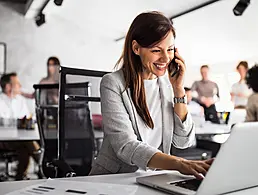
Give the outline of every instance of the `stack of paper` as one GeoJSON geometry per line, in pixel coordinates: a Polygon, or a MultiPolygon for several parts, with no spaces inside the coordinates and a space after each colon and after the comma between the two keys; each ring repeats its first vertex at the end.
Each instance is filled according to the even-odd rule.
{"type": "Polygon", "coordinates": [[[47,181],[40,184],[35,185],[27,187],[23,189],[12,192],[7,194],[8,195],[79,195],[83,194],[92,195],[122,195],[120,194],[127,195],[132,195],[136,192],[138,187],[136,186],[125,185],[113,184],[104,183],[84,182],[71,181],[51,180],[47,180],[47,181]]]}

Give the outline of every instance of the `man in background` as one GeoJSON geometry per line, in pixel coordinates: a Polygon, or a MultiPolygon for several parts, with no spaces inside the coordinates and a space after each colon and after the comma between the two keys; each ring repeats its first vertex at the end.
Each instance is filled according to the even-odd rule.
{"type": "Polygon", "coordinates": [[[206,121],[210,121],[214,123],[220,123],[217,113],[216,109],[215,104],[219,97],[219,89],[217,84],[209,79],[209,66],[207,65],[203,65],[200,69],[201,77],[202,75],[202,80],[198,81],[195,81],[192,86],[192,92],[196,93],[198,101],[200,104],[204,109],[205,119],[206,121]]]}
{"type": "MultiPolygon", "coordinates": [[[[6,74],[1,77],[1,84],[2,92],[0,95],[0,117],[4,119],[15,119],[22,118],[29,115],[29,113],[26,102],[24,97],[20,95],[21,91],[21,85],[16,73],[9,73],[11,74],[6,74]]],[[[18,142],[0,142],[0,149],[5,150],[13,150],[17,152],[18,156],[18,165],[16,174],[15,179],[20,180],[24,179],[29,163],[30,156],[32,156],[38,164],[39,158],[36,153],[40,148],[37,142],[32,141],[22,142],[16,141],[18,142]]]]}

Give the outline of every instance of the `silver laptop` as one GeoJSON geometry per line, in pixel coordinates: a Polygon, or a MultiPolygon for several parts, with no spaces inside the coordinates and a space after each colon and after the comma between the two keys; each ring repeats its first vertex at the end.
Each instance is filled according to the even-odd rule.
{"type": "Polygon", "coordinates": [[[191,177],[185,177],[180,174],[162,174],[142,177],[138,177],[136,181],[141,184],[146,185],[171,194],[180,195],[214,195],[227,193],[241,190],[253,187],[258,186],[258,181],[257,177],[258,173],[258,157],[257,153],[258,145],[258,122],[254,122],[252,123],[240,123],[235,125],[231,130],[231,134],[226,142],[221,147],[211,167],[203,180],[198,180],[191,177]]]}

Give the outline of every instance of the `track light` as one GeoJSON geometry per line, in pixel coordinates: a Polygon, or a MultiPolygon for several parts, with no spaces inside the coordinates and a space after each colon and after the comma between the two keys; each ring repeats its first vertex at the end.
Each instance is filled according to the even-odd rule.
{"type": "Polygon", "coordinates": [[[42,12],[40,13],[39,14],[35,19],[36,25],[39,26],[40,26],[46,22],[45,20],[45,16],[42,12]]]}
{"type": "Polygon", "coordinates": [[[233,10],[234,15],[237,16],[241,16],[246,9],[250,3],[250,0],[240,0],[236,5],[233,10]]]}
{"type": "Polygon", "coordinates": [[[54,0],[55,5],[60,6],[62,5],[63,1],[64,0],[54,0]]]}

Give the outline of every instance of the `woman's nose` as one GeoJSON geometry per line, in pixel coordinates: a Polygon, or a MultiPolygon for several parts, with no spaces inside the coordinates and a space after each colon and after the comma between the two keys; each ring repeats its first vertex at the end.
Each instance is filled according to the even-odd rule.
{"type": "Polygon", "coordinates": [[[170,56],[167,52],[163,52],[163,54],[161,58],[161,61],[164,63],[168,63],[170,60],[170,56]]]}

